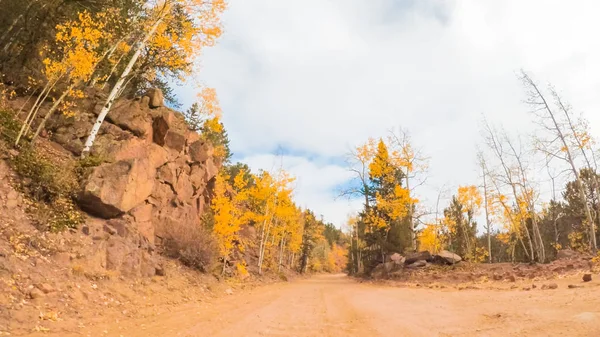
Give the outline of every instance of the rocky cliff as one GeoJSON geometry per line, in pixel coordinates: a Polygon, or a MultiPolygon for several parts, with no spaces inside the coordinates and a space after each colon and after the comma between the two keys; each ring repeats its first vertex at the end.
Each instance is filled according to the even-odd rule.
{"type": "MultiPolygon", "coordinates": [[[[84,234],[90,235],[106,254],[105,267],[128,275],[141,276],[154,275],[157,269],[153,257],[154,252],[161,247],[163,241],[174,228],[191,228],[198,225],[209,200],[209,192],[220,165],[213,155],[213,148],[196,132],[189,130],[181,114],[164,106],[161,91],[151,90],[145,96],[132,100],[122,100],[115,105],[102,126],[91,155],[101,160],[101,164],[92,168],[82,185],[82,189],[77,201],[82,209],[102,223],[100,229],[90,230],[89,225],[83,227],[84,234]]],[[[87,92],[88,96],[96,99],[86,99],[78,104],[82,111],[73,117],[58,116],[49,122],[48,132],[44,136],[60,145],[77,156],[81,153],[83,143],[101,108],[102,96],[93,92],[87,92]]]]}

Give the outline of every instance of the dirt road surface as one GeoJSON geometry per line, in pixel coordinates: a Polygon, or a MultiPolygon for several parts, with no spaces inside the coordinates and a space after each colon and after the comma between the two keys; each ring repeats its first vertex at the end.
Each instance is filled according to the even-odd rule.
{"type": "MultiPolygon", "coordinates": [[[[598,286],[570,289],[564,284],[553,290],[475,290],[402,288],[359,283],[343,275],[330,275],[258,288],[250,292],[240,293],[215,300],[210,303],[192,304],[178,307],[150,318],[121,321],[104,317],[102,322],[93,326],[92,330],[81,331],[72,335],[141,337],[152,336],[379,336],[600,336],[600,290],[598,286]]],[[[70,335],[64,332],[60,336],[70,335]]]]}

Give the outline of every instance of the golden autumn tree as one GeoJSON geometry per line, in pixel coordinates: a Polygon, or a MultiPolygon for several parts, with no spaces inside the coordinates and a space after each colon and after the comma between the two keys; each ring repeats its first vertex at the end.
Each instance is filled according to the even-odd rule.
{"type": "MultiPolygon", "coordinates": [[[[213,230],[219,249],[219,253],[223,261],[223,273],[234,248],[236,248],[236,242],[239,242],[238,238],[238,234],[245,221],[243,203],[246,199],[246,193],[242,192],[237,193],[234,191],[242,191],[246,190],[248,182],[244,179],[244,172],[239,172],[234,179],[234,187],[229,184],[229,176],[222,171],[216,176],[214,190],[214,195],[211,201],[211,209],[213,213],[213,230]]],[[[241,250],[244,248],[238,245],[237,248],[241,250]]]]}
{"type": "Polygon", "coordinates": [[[26,134],[42,105],[56,87],[62,84],[62,93],[56,98],[40,124],[33,138],[35,139],[50,116],[58,109],[62,107],[63,113],[71,114],[73,102],[68,102],[67,98],[80,98],[84,95],[79,88],[90,79],[102,57],[107,43],[112,39],[112,31],[106,27],[114,20],[113,11],[101,12],[93,15],[85,11],[79,14],[76,20],[68,21],[56,27],[55,43],[57,47],[53,49],[47,46],[44,52],[46,56],[43,61],[44,66],[43,74],[46,79],[46,84],[31,107],[15,142],[16,146],[24,134],[26,134]]]}
{"type": "Polygon", "coordinates": [[[113,86],[85,143],[82,153],[82,158],[89,152],[102,123],[112,106],[132,77],[130,75],[135,67],[146,76],[148,81],[152,81],[158,76],[171,73],[182,79],[184,75],[190,75],[193,69],[193,61],[205,47],[212,46],[222,33],[220,17],[226,8],[225,0],[156,0],[147,4],[145,14],[140,18],[132,55],[113,86]],[[145,64],[149,62],[153,66],[146,69],[139,67],[138,61],[144,53],[145,64]]]}
{"type": "Polygon", "coordinates": [[[418,242],[419,250],[424,250],[428,251],[432,253],[437,253],[443,249],[444,249],[444,239],[438,228],[437,224],[426,224],[424,228],[421,230],[417,236],[418,242]]]}
{"type": "Polygon", "coordinates": [[[194,103],[184,114],[185,117],[190,127],[193,131],[200,132],[202,137],[214,146],[214,153],[215,157],[219,158],[221,162],[228,162],[232,155],[229,146],[229,141],[227,133],[221,120],[222,116],[222,110],[220,106],[215,88],[203,87],[198,94],[198,102],[194,103]]]}
{"type": "Polygon", "coordinates": [[[423,184],[425,181],[423,176],[426,172],[428,168],[428,159],[422,154],[420,150],[415,148],[412,143],[410,135],[406,130],[401,129],[397,132],[391,131],[388,137],[388,143],[390,147],[390,157],[393,164],[403,172],[403,186],[407,192],[409,201],[407,219],[408,219],[411,236],[412,249],[416,249],[416,235],[417,219],[416,208],[418,201],[414,196],[413,190],[423,184]]]}
{"type": "Polygon", "coordinates": [[[501,221],[509,232],[508,238],[512,240],[510,253],[514,261],[517,244],[522,248],[522,252],[529,261],[546,261],[544,244],[536,212],[536,201],[538,196],[533,180],[531,171],[528,167],[527,158],[522,152],[520,140],[517,136],[516,140],[509,136],[506,131],[497,129],[485,122],[484,127],[484,134],[486,142],[496,161],[496,169],[488,174],[494,196],[493,200],[497,203],[502,217],[501,221]]]}
{"type": "Polygon", "coordinates": [[[365,240],[370,247],[372,255],[376,252],[385,260],[385,255],[391,251],[403,251],[412,246],[409,224],[406,217],[411,206],[415,201],[411,199],[408,190],[402,186],[403,176],[402,170],[394,165],[390,157],[387,146],[382,139],[378,142],[376,152],[369,166],[369,174],[371,206],[363,212],[363,219],[366,229],[365,240]]]}
{"type": "Polygon", "coordinates": [[[468,260],[480,261],[482,256],[488,256],[480,250],[478,251],[476,245],[477,224],[475,218],[479,211],[482,202],[482,198],[476,186],[471,185],[467,186],[459,186],[457,194],[452,197],[450,204],[444,211],[444,224],[448,232],[448,240],[447,244],[448,248],[468,260]]]}
{"type": "Polygon", "coordinates": [[[266,255],[272,252],[272,248],[278,244],[282,234],[285,232],[281,230],[282,224],[286,221],[281,218],[289,216],[293,218],[293,204],[290,202],[291,198],[292,189],[290,185],[294,180],[289,174],[282,170],[275,176],[265,171],[254,177],[254,185],[248,189],[248,218],[253,222],[258,233],[257,241],[258,257],[258,264],[259,274],[262,274],[264,264],[266,255]]]}

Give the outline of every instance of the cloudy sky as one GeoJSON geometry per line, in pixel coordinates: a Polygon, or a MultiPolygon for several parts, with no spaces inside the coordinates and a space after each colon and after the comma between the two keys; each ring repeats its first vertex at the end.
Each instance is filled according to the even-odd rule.
{"type": "MultiPolygon", "coordinates": [[[[479,183],[474,151],[481,139],[478,127],[482,115],[512,131],[529,132],[533,130],[521,85],[516,76],[520,68],[526,69],[540,82],[553,82],[578,111],[585,111],[596,133],[600,135],[599,97],[600,91],[600,38],[599,1],[524,0],[304,0],[229,0],[230,7],[224,18],[225,34],[216,46],[204,52],[200,82],[217,89],[224,113],[224,122],[230,136],[234,159],[247,163],[255,170],[276,168],[282,165],[296,176],[296,200],[337,225],[342,225],[348,214],[360,208],[360,201],[335,200],[335,189],[352,178],[345,168],[344,154],[370,137],[385,136],[391,128],[403,128],[409,131],[415,146],[430,158],[427,184],[416,191],[427,206],[434,206],[438,191],[442,186],[452,191],[459,185],[479,183]]],[[[184,87],[179,94],[184,105],[190,105],[195,96],[184,87]]]]}

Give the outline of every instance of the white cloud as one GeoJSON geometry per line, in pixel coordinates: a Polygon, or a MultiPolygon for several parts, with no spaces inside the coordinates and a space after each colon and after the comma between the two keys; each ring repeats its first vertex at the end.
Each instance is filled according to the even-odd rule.
{"type": "Polygon", "coordinates": [[[453,1],[431,0],[308,0],[302,1],[248,0],[230,0],[230,8],[225,17],[225,35],[216,47],[206,50],[203,59],[202,81],[217,88],[224,110],[224,118],[234,152],[242,154],[249,163],[258,167],[279,146],[312,155],[305,158],[288,158],[302,184],[297,193],[298,200],[339,224],[352,206],[331,199],[331,181],[347,177],[340,165],[323,165],[319,162],[343,155],[348,148],[364,141],[367,137],[384,135],[389,128],[401,126],[410,130],[415,144],[431,157],[429,186],[421,190],[422,198],[431,205],[435,200],[437,188],[444,184],[449,186],[476,182],[475,144],[480,143],[478,121],[484,112],[492,122],[502,122],[508,129],[531,130],[527,109],[521,102],[524,94],[514,73],[522,67],[534,73],[537,78],[557,84],[577,109],[587,111],[596,134],[600,134],[600,119],[595,112],[600,106],[596,97],[600,88],[600,40],[594,37],[600,26],[597,16],[600,6],[598,1],[524,0],[471,0],[453,1]]]}

